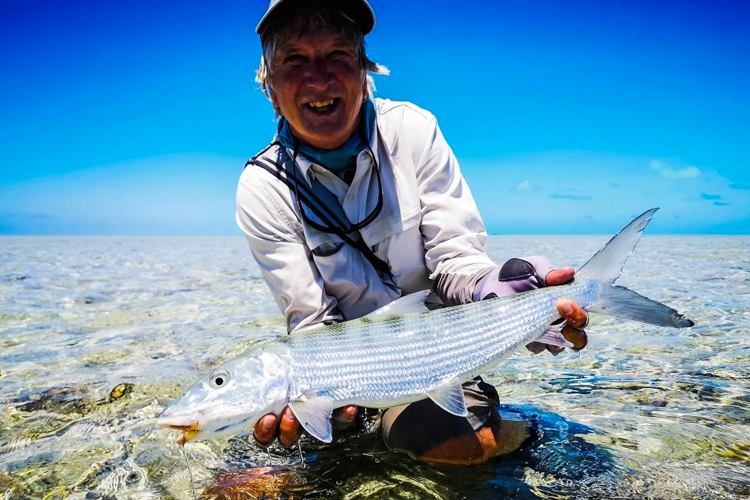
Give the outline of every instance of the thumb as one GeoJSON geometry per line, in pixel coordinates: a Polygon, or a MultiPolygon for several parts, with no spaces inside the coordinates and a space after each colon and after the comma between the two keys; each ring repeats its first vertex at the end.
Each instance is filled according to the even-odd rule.
{"type": "Polygon", "coordinates": [[[560,285],[564,284],[572,280],[575,274],[575,270],[571,267],[564,267],[566,268],[554,269],[547,274],[545,278],[545,282],[547,286],[551,286],[560,285]]]}

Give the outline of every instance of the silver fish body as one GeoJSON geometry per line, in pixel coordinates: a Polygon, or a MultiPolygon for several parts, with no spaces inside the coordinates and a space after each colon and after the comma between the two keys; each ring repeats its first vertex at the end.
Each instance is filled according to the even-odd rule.
{"type": "Polygon", "coordinates": [[[306,393],[324,393],[334,401],[334,408],[350,404],[384,408],[420,400],[448,380],[467,381],[509,356],[519,348],[539,338],[559,316],[556,302],[566,296],[585,308],[595,300],[598,285],[593,279],[569,285],[547,288],[500,298],[418,314],[409,314],[379,319],[365,318],[287,337],[278,342],[286,348],[286,355],[290,370],[290,387],[292,399],[306,393]]]}
{"type": "Polygon", "coordinates": [[[429,398],[445,410],[457,415],[467,415],[461,384],[495,365],[529,342],[542,341],[555,345],[571,345],[551,325],[560,318],[556,305],[560,298],[569,298],[587,310],[620,316],[655,325],[681,328],[692,326],[692,322],[673,309],[614,284],[656,209],[652,209],[633,220],[577,272],[572,283],[423,313],[426,292],[406,296],[367,317],[296,334],[255,346],[236,358],[227,361],[191,386],[159,416],[158,424],[183,431],[179,443],[194,438],[250,430],[265,413],[279,414],[287,404],[309,433],[323,441],[331,441],[330,417],[333,409],[350,404],[384,408],[429,398]]]}

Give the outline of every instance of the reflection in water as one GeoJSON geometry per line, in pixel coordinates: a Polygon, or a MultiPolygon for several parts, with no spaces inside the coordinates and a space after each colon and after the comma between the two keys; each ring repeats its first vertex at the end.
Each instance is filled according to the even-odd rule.
{"type": "MultiPolygon", "coordinates": [[[[750,271],[750,240],[746,237],[646,237],[627,265],[621,284],[689,313],[698,326],[680,332],[604,317],[592,317],[589,347],[579,355],[536,356],[520,353],[484,378],[496,384],[506,413],[521,413],[535,421],[541,437],[517,453],[472,467],[436,466],[387,451],[378,436],[359,432],[341,433],[332,445],[304,441],[306,468],[301,466],[297,452],[274,447],[267,453],[241,436],[189,443],[185,448],[199,498],[627,498],[738,498],[750,495],[750,271]]],[[[198,374],[237,354],[256,341],[285,333],[284,323],[241,238],[0,238],[0,498],[73,499],[193,499],[190,475],[174,432],[155,427],[152,419],[198,374]]],[[[489,251],[496,260],[532,253],[546,254],[554,262],[579,266],[606,241],[606,237],[492,237],[489,251]]]]}

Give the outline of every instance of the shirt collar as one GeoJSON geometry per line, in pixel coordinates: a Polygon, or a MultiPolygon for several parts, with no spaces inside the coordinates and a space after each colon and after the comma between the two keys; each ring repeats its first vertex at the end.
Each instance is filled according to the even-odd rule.
{"type": "MultiPolygon", "coordinates": [[[[300,172],[308,184],[311,185],[313,177],[311,168],[314,166],[318,169],[325,170],[325,168],[310,161],[307,157],[297,154],[296,163],[300,172]]],[[[379,123],[380,117],[377,111],[377,103],[375,103],[376,115],[376,128],[375,133],[371,134],[369,149],[366,149],[359,153],[357,162],[359,165],[359,161],[362,157],[370,159],[370,151],[377,155],[379,139],[379,123]]],[[[294,151],[290,148],[285,148],[289,158],[293,158],[294,151]]],[[[278,142],[278,132],[273,140],[278,142]]]]}

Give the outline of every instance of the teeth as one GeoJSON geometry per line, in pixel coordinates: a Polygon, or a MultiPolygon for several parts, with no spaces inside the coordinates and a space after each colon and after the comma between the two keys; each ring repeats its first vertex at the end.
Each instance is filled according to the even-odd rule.
{"type": "Polygon", "coordinates": [[[322,101],[318,101],[308,102],[307,104],[312,107],[317,108],[319,108],[327,106],[332,105],[334,101],[334,99],[329,99],[331,100],[322,101]]]}

